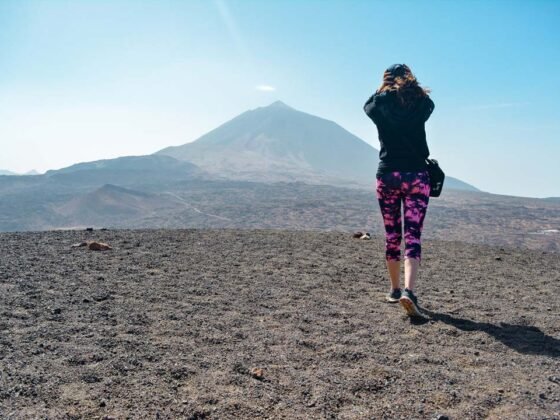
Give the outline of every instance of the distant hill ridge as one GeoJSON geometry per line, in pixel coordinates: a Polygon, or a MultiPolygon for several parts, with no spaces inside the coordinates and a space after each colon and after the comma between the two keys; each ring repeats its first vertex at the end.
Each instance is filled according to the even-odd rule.
{"type": "Polygon", "coordinates": [[[161,156],[150,155],[146,156],[127,156],[111,159],[107,159],[88,162],[79,163],[57,170],[50,170],[46,172],[47,176],[57,175],[69,173],[74,173],[79,171],[102,170],[122,170],[141,171],[160,170],[164,167],[169,170],[180,170],[197,171],[198,169],[195,165],[189,162],[182,162],[166,156],[161,156]]]}
{"type": "MultiPolygon", "coordinates": [[[[375,175],[378,163],[378,151],[363,140],[349,132],[335,122],[296,110],[279,100],[270,105],[245,112],[225,123],[194,141],[180,146],[169,147],[159,151],[156,155],[167,155],[182,160],[193,162],[208,171],[236,179],[267,181],[290,180],[300,180],[312,183],[325,183],[335,185],[351,182],[369,186],[375,181],[375,175]]],[[[463,190],[478,191],[474,186],[448,176],[446,187],[463,190]]]]}
{"type": "Polygon", "coordinates": [[[146,156],[129,156],[76,164],[62,169],[48,171],[45,175],[48,179],[61,181],[67,184],[100,186],[105,184],[128,185],[141,185],[165,182],[174,182],[189,179],[202,178],[206,177],[206,172],[193,163],[185,161],[180,161],[168,156],[148,155],[146,156]]]}
{"type": "Polygon", "coordinates": [[[22,176],[41,175],[35,170],[31,170],[22,174],[14,172],[8,170],[4,170],[0,169],[0,176],[4,175],[9,176],[22,176]]]}

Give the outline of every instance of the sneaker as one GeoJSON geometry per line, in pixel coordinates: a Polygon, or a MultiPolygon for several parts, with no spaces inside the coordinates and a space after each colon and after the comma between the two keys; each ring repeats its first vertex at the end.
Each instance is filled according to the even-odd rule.
{"type": "Polygon", "coordinates": [[[397,289],[392,289],[390,293],[388,293],[385,297],[386,301],[392,303],[397,303],[401,297],[401,289],[399,288],[397,289]]]}
{"type": "Polygon", "coordinates": [[[418,305],[417,298],[411,290],[405,288],[404,292],[403,292],[401,298],[400,296],[399,302],[404,309],[410,317],[422,317],[420,310],[418,305]]]}

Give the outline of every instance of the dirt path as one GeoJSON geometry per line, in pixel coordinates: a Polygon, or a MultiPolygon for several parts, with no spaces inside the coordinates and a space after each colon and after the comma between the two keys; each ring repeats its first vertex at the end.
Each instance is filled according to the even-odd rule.
{"type": "Polygon", "coordinates": [[[426,241],[418,293],[431,319],[415,324],[403,316],[399,307],[382,302],[386,287],[381,240],[360,241],[341,233],[181,230],[165,231],[48,232],[0,235],[0,418],[116,418],[171,418],[210,419],[246,418],[429,419],[442,415],[454,419],[556,419],[560,417],[560,262],[557,255],[533,251],[515,251],[449,242],[426,241]],[[69,246],[86,238],[109,242],[115,250],[102,253],[69,246]]]}
{"type": "Polygon", "coordinates": [[[227,221],[231,221],[231,219],[229,218],[213,214],[203,212],[198,208],[194,206],[184,199],[176,194],[169,192],[165,192],[162,194],[166,194],[169,195],[173,197],[182,203],[188,208],[200,214],[210,217],[218,219],[227,221]]]}

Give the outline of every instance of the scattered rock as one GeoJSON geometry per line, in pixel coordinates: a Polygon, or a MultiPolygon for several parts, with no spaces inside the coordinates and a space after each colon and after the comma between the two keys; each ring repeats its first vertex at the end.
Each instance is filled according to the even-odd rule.
{"type": "Polygon", "coordinates": [[[172,369],[170,373],[172,378],[178,380],[183,380],[189,377],[194,373],[190,368],[184,367],[180,367],[172,369]]]}
{"type": "Polygon", "coordinates": [[[204,411],[195,411],[195,412],[186,418],[189,420],[197,420],[206,419],[208,415],[208,412],[204,411]]]}
{"type": "Polygon", "coordinates": [[[550,381],[557,384],[560,384],[560,376],[549,376],[548,379],[550,381]]]}
{"type": "Polygon", "coordinates": [[[88,243],[88,249],[96,251],[102,251],[111,250],[112,248],[111,246],[105,243],[97,242],[93,241],[88,243]]]}
{"type": "Polygon", "coordinates": [[[363,239],[367,240],[371,239],[371,237],[370,233],[366,232],[367,233],[363,233],[359,231],[353,234],[353,238],[359,239],[363,239]]]}
{"type": "Polygon", "coordinates": [[[82,380],[86,383],[91,383],[89,384],[101,382],[102,379],[98,376],[94,374],[86,374],[82,376],[82,380]]]}
{"type": "Polygon", "coordinates": [[[449,420],[449,417],[446,415],[437,415],[433,417],[432,420],[449,420]]]}
{"type": "Polygon", "coordinates": [[[83,241],[85,242],[76,243],[72,245],[72,248],[85,247],[86,247],[91,250],[98,251],[103,251],[110,250],[113,248],[108,244],[104,243],[95,241],[83,241]]]}
{"type": "Polygon", "coordinates": [[[252,368],[250,371],[251,376],[256,379],[262,380],[264,377],[264,370],[261,368],[252,368]]]}
{"type": "Polygon", "coordinates": [[[248,369],[240,362],[236,362],[233,367],[233,371],[236,373],[241,374],[246,374],[248,373],[248,369]]]}
{"type": "Polygon", "coordinates": [[[98,294],[93,296],[93,299],[97,302],[101,302],[110,299],[111,295],[108,293],[100,293],[98,294]]]}

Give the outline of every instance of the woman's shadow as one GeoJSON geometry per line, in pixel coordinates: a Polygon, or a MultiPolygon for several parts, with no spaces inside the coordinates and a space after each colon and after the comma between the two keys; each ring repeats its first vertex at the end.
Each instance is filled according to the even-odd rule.
{"type": "Polygon", "coordinates": [[[411,317],[411,322],[417,325],[424,324],[431,321],[442,322],[464,331],[481,331],[490,335],[512,349],[520,353],[527,354],[542,355],[556,358],[560,357],[560,340],[546,334],[542,332],[539,328],[532,326],[510,324],[500,322],[499,325],[483,322],[478,322],[456,317],[446,314],[434,312],[424,309],[423,312],[429,317],[415,319],[411,317]]]}

